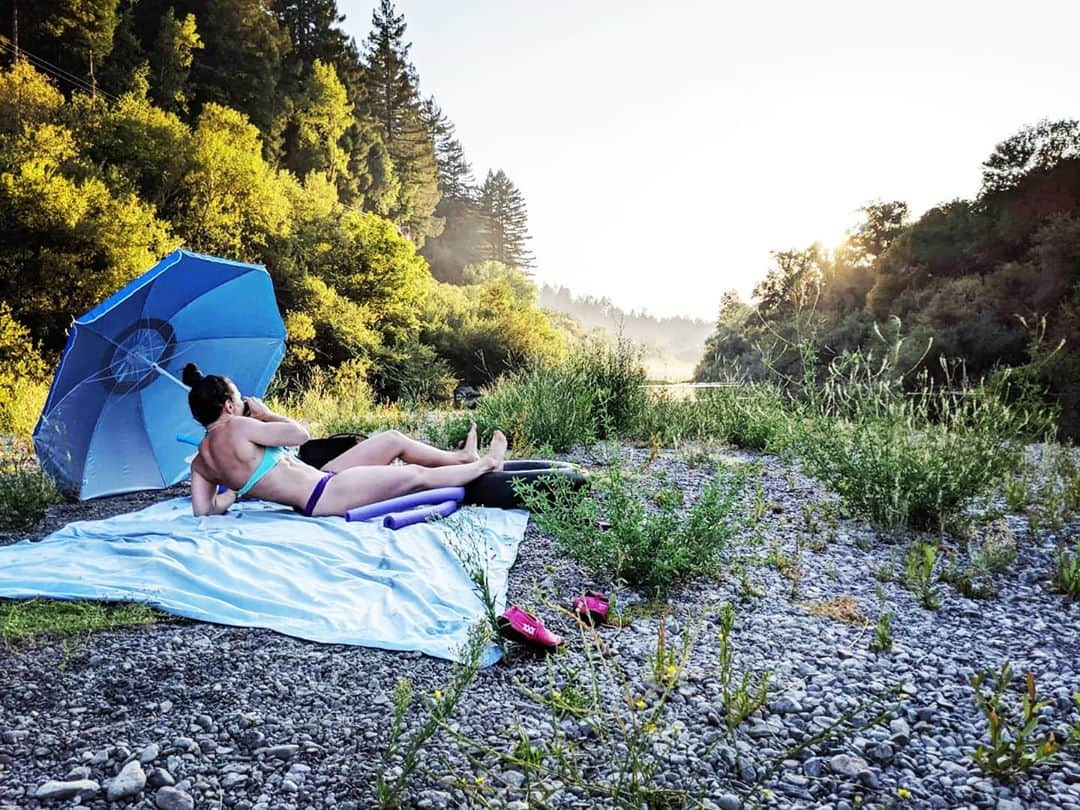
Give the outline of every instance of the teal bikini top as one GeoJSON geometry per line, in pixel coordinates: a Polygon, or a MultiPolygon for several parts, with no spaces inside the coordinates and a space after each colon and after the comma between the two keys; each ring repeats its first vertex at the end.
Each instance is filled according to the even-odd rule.
{"type": "Polygon", "coordinates": [[[291,454],[287,448],[279,446],[266,446],[261,460],[245,484],[237,491],[237,497],[243,497],[280,461],[283,456],[291,454]]]}

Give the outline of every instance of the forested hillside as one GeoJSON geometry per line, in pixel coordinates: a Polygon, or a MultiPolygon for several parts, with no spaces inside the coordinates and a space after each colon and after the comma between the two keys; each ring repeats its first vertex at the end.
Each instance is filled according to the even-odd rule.
{"type": "Polygon", "coordinates": [[[1034,364],[1036,377],[1063,408],[1063,430],[1069,435],[1080,435],[1080,121],[1056,121],[1027,127],[998,145],[983,164],[982,189],[974,200],[959,199],[934,207],[913,221],[903,201],[877,202],[862,208],[863,222],[834,253],[819,246],[775,252],[769,273],[754,291],[754,304],[743,303],[733,292],[725,296],[696,379],[713,380],[731,372],[757,379],[769,375],[766,364],[787,375],[801,365],[796,344],[807,341],[819,370],[847,349],[875,350],[879,356],[898,333],[904,337],[898,364],[904,368],[925,368],[940,381],[948,365],[956,379],[981,377],[996,366],[1034,364]]]}
{"type": "Polygon", "coordinates": [[[290,338],[283,379],[300,384],[318,368],[364,378],[383,396],[440,397],[454,379],[483,382],[530,354],[559,354],[566,338],[536,306],[524,199],[504,170],[493,170],[478,184],[449,118],[432,97],[425,97],[409,52],[405,19],[388,0],[374,11],[367,40],[357,43],[343,33],[335,0],[0,0],[0,406],[30,380],[42,380],[62,345],[70,321],[177,247],[265,264],[273,278],[290,338]]]}
{"type": "Polygon", "coordinates": [[[620,336],[643,345],[644,361],[651,378],[669,381],[681,381],[689,379],[702,356],[705,341],[711,332],[712,326],[705,321],[684,317],[657,318],[644,312],[626,312],[605,297],[576,296],[566,287],[554,287],[544,284],[539,288],[539,302],[542,307],[567,315],[589,330],[599,330],[610,339],[620,336]]]}

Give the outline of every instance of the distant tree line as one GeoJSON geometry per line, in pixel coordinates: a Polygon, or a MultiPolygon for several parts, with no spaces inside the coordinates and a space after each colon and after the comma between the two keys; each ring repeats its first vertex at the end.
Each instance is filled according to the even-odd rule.
{"type": "Polygon", "coordinates": [[[599,330],[610,336],[619,336],[644,345],[646,361],[651,357],[658,363],[664,360],[676,363],[683,369],[693,368],[701,358],[705,342],[713,329],[710,323],[700,319],[681,316],[657,317],[644,312],[625,311],[607,297],[577,296],[565,287],[555,287],[544,284],[539,287],[539,302],[542,307],[567,315],[586,329],[599,330]]]}
{"type": "Polygon", "coordinates": [[[381,0],[363,44],[344,35],[335,0],[0,0],[0,372],[42,373],[63,346],[68,325],[77,316],[177,247],[265,264],[272,275],[290,338],[284,376],[301,384],[315,367],[361,373],[385,396],[438,396],[455,378],[480,383],[530,354],[561,352],[563,337],[535,304],[525,198],[501,169],[477,184],[453,125],[433,98],[423,98],[405,37],[406,23],[390,0],[381,0]]]}
{"type": "Polygon", "coordinates": [[[731,372],[756,378],[767,377],[766,362],[782,375],[794,372],[801,362],[792,347],[801,340],[811,339],[819,370],[844,350],[881,350],[883,330],[899,328],[904,336],[902,364],[923,366],[941,380],[947,367],[956,375],[979,378],[996,366],[1036,365],[1039,378],[1063,409],[1062,432],[1080,436],[1080,121],[1046,121],[1026,128],[999,144],[983,164],[982,189],[974,200],[958,199],[932,208],[913,221],[904,202],[874,202],[861,209],[862,222],[833,253],[820,246],[775,252],[766,277],[754,290],[754,303],[744,303],[733,293],[726,294],[695,378],[711,381],[731,372]]]}

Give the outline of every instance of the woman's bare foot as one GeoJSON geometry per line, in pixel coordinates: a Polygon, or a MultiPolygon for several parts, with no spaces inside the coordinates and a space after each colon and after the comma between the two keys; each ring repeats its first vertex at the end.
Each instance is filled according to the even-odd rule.
{"type": "Polygon", "coordinates": [[[473,462],[479,459],[478,448],[477,427],[474,421],[470,427],[462,450],[460,453],[462,459],[462,463],[468,463],[473,462]]]}
{"type": "Polygon", "coordinates": [[[487,457],[495,461],[492,471],[501,471],[503,468],[508,442],[506,437],[500,429],[493,432],[491,441],[489,445],[487,457]]]}

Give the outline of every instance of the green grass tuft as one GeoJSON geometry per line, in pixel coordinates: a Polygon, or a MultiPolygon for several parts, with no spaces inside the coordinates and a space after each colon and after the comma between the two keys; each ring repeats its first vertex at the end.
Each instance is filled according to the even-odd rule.
{"type": "Polygon", "coordinates": [[[55,636],[64,637],[129,626],[155,623],[167,615],[143,603],[111,603],[88,601],[64,601],[40,599],[24,600],[0,600],[0,640],[6,646],[18,641],[28,641],[44,636],[55,636]]]}

